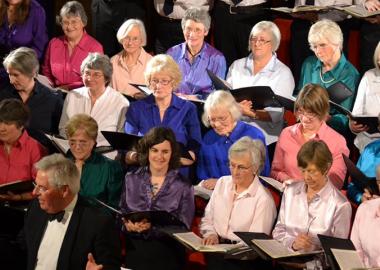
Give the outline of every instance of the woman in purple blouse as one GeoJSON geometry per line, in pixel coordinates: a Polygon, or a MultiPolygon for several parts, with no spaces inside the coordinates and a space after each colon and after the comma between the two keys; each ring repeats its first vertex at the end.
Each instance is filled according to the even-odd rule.
{"type": "MultiPolygon", "coordinates": [[[[46,45],[48,41],[46,26],[46,22],[45,11],[36,0],[0,0],[0,57],[2,58],[11,51],[22,46],[31,48],[35,50],[40,61],[41,59],[46,45]]],[[[0,76],[4,78],[7,75],[2,67],[0,70],[0,76]]]]}
{"type": "MultiPolygon", "coordinates": [[[[126,175],[120,205],[122,212],[127,213],[133,212],[163,210],[168,212],[183,222],[189,230],[194,214],[194,198],[193,189],[189,181],[181,175],[177,169],[180,165],[180,151],[173,132],[169,128],[163,127],[157,127],[152,129],[140,140],[137,148],[138,158],[141,167],[135,171],[126,175]]],[[[165,235],[158,232],[157,228],[147,220],[143,219],[137,222],[125,219],[123,229],[126,233],[126,267],[134,269],[182,269],[184,257],[184,250],[179,243],[165,235]]]]}

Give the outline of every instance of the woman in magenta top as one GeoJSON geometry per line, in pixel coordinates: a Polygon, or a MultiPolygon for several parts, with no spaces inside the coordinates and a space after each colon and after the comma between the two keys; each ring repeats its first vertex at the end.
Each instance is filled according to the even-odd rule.
{"type": "Polygon", "coordinates": [[[101,44],[93,38],[87,34],[84,28],[87,23],[87,17],[82,4],[76,1],[69,1],[60,9],[59,22],[61,24],[64,35],[53,39],[50,41],[46,52],[45,59],[42,69],[42,73],[50,79],[53,87],[57,87],[69,90],[83,86],[83,82],[81,77],[80,66],[82,62],[90,52],[96,52],[103,53],[103,49],[101,44]]]}
{"type": "Polygon", "coordinates": [[[311,139],[322,140],[326,143],[333,156],[333,162],[328,174],[330,180],[339,190],[342,186],[346,171],[346,167],[343,160],[342,154],[349,155],[349,151],[346,144],[345,138],[328,126],[325,121],[329,115],[329,98],[326,90],[317,84],[307,84],[300,92],[294,105],[295,115],[299,119],[299,123],[285,128],[281,133],[276,148],[272,164],[271,177],[272,177],[282,182],[290,179],[299,181],[303,179],[301,172],[297,165],[297,154],[303,144],[311,139]]]}

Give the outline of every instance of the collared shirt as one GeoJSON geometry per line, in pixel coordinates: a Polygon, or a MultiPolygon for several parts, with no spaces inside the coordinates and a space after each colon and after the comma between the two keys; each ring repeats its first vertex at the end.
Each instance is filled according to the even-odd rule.
{"type": "MultiPolygon", "coordinates": [[[[351,91],[353,95],[339,104],[350,111],[352,108],[358,83],[360,77],[358,72],[354,66],[348,61],[343,53],[338,63],[333,69],[323,74],[322,71],[323,63],[315,56],[308,57],[304,62],[302,66],[300,79],[298,87],[299,90],[307,84],[310,83],[314,83],[320,85],[326,89],[337,82],[343,82],[351,91]]],[[[334,110],[331,111],[332,116],[328,124],[335,129],[341,132],[348,129],[348,118],[334,110]]]]}
{"type": "MultiPolygon", "coordinates": [[[[286,97],[291,98],[295,85],[293,76],[289,68],[280,61],[275,53],[270,60],[262,70],[256,74],[253,74],[254,64],[252,52],[248,57],[234,61],[230,68],[226,79],[233,89],[252,86],[270,86],[275,94],[286,97]]],[[[270,114],[272,122],[247,119],[249,121],[257,124],[261,128],[262,128],[268,144],[272,143],[276,141],[283,128],[283,109],[268,107],[264,109],[270,114]]]]}
{"type": "Polygon", "coordinates": [[[69,224],[73,213],[73,211],[79,197],[76,195],[69,205],[64,209],[65,213],[63,218],[61,222],[56,221],[58,220],[48,221],[48,223],[44,235],[42,238],[38,251],[37,258],[37,262],[34,270],[57,269],[57,264],[61,247],[69,224]]]}
{"type": "Polygon", "coordinates": [[[98,129],[99,131],[97,141],[97,146],[104,146],[109,144],[101,133],[101,131],[121,131],[125,120],[124,116],[129,104],[128,100],[121,94],[110,87],[108,85],[104,92],[96,101],[93,107],[91,105],[91,100],[89,94],[89,89],[86,87],[79,88],[71,91],[67,94],[64,104],[63,110],[59,125],[60,135],[66,137],[65,130],[66,125],[69,119],[73,116],[80,113],[84,113],[89,115],[95,119],[98,125],[98,129]]]}
{"type": "Polygon", "coordinates": [[[186,42],[185,42],[170,48],[167,52],[167,54],[171,55],[178,64],[181,70],[183,78],[178,90],[179,93],[188,94],[198,94],[205,96],[213,90],[213,84],[207,73],[207,69],[211,71],[219,77],[224,79],[226,74],[226,62],[225,58],[221,52],[214,48],[209,44],[205,42],[204,43],[200,52],[191,63],[188,56],[186,42]]]}
{"type": "Polygon", "coordinates": [[[152,128],[158,126],[162,126],[171,128],[175,134],[177,141],[183,143],[187,149],[197,152],[201,143],[201,138],[200,125],[195,105],[172,94],[171,102],[165,113],[162,121],[161,121],[158,107],[155,102],[155,97],[151,95],[141,100],[132,103],[126,114],[126,120],[124,128],[125,132],[131,134],[142,136],[148,132],[152,128]]]}
{"type": "MultiPolygon", "coordinates": [[[[271,177],[272,177],[282,182],[289,179],[300,181],[304,181],[300,170],[297,165],[297,154],[303,144],[306,142],[301,132],[302,125],[298,123],[294,125],[286,128],[282,132],[277,143],[272,165],[271,177]]],[[[333,163],[328,174],[331,181],[338,189],[342,187],[344,178],[346,174],[346,167],[343,160],[342,154],[349,155],[349,150],[346,144],[345,138],[331,128],[324,122],[323,122],[314,139],[321,140],[326,143],[333,157],[333,163]]]]}
{"type": "Polygon", "coordinates": [[[365,73],[360,82],[356,98],[352,112],[353,115],[359,115],[378,116],[380,109],[380,70],[376,68],[369,70],[365,73]]]}
{"type": "Polygon", "coordinates": [[[173,12],[168,15],[165,15],[163,11],[163,7],[165,0],[154,0],[154,7],[158,14],[164,17],[167,17],[173,19],[181,19],[184,17],[185,11],[191,7],[196,7],[204,9],[208,11],[210,10],[213,4],[213,0],[178,0],[174,1],[173,12]]]}
{"type": "Polygon", "coordinates": [[[380,199],[373,200],[367,201],[365,203],[361,204],[357,210],[351,234],[351,239],[358,253],[366,267],[380,267],[380,230],[379,232],[380,224],[380,199]]]}
{"type": "MultiPolygon", "coordinates": [[[[124,175],[121,165],[118,161],[112,160],[102,155],[95,152],[92,152],[90,157],[85,162],[82,168],[80,182],[80,195],[86,197],[95,198],[113,207],[117,207],[119,203],[124,175]]],[[[70,151],[68,157],[74,159],[70,151]]]]}
{"type": "Polygon", "coordinates": [[[10,26],[8,20],[7,16],[4,17],[3,25],[0,26],[0,47],[3,47],[5,55],[11,51],[22,46],[27,47],[34,49],[37,55],[38,59],[42,59],[44,50],[48,40],[46,25],[46,18],[44,8],[35,0],[30,1],[29,13],[24,23],[22,24],[18,24],[16,23],[10,26]]]}
{"type": "Polygon", "coordinates": [[[4,143],[0,141],[0,184],[10,183],[17,180],[30,180],[35,179],[36,175],[36,170],[33,165],[42,158],[45,154],[45,150],[37,141],[30,137],[26,131],[23,131],[22,135],[12,147],[10,153],[6,153],[4,146],[4,143]]]}
{"type": "Polygon", "coordinates": [[[278,220],[272,234],[274,239],[283,243],[283,245],[291,249],[294,241],[300,233],[308,233],[312,238],[316,249],[320,248],[320,244],[318,239],[317,234],[321,234],[341,238],[347,238],[349,235],[352,210],[350,204],[343,194],[337,190],[328,180],[325,185],[312,199],[308,204],[306,186],[305,182],[299,182],[288,185],[283,194],[278,220]]]}
{"type": "Polygon", "coordinates": [[[152,197],[151,175],[147,167],[141,167],[136,172],[128,173],[125,177],[125,181],[120,203],[120,207],[123,213],[143,211],[148,211],[163,210],[169,212],[180,220],[189,228],[190,228],[193,219],[195,207],[194,204],[194,193],[193,188],[189,181],[180,174],[178,170],[171,170],[167,172],[165,179],[160,189],[156,195],[152,197]]]}
{"type": "MultiPolygon", "coordinates": [[[[266,145],[264,136],[260,129],[238,120],[235,127],[228,137],[218,135],[213,129],[207,132],[203,139],[198,159],[197,174],[199,180],[214,178],[219,178],[226,175],[230,175],[230,172],[228,164],[228,151],[232,144],[244,136],[248,136],[253,139],[257,139],[262,141],[264,145],[266,145]]],[[[264,168],[260,175],[269,176],[270,168],[269,159],[267,154],[264,168]]]]}
{"type": "Polygon", "coordinates": [[[83,86],[83,84],[80,67],[83,60],[87,57],[89,53],[96,52],[103,54],[103,49],[101,44],[84,31],[81,41],[73,48],[71,56],[69,53],[68,42],[65,36],[54,38],[50,41],[45,55],[45,59],[42,68],[42,73],[50,79],[54,86],[68,85],[69,89],[74,89],[83,86]]]}
{"type": "MultiPolygon", "coordinates": [[[[377,139],[365,147],[358,161],[357,166],[366,176],[375,179],[377,166],[380,165],[380,140],[377,139]]],[[[347,188],[347,196],[353,201],[358,204],[361,204],[362,196],[364,191],[359,187],[352,181],[347,188]]]]}
{"type": "Polygon", "coordinates": [[[128,83],[139,84],[146,84],[144,76],[145,69],[147,64],[152,57],[151,55],[146,52],[142,47],[140,54],[135,65],[129,68],[124,61],[123,57],[124,51],[122,51],[111,58],[111,62],[113,67],[112,83],[112,87],[116,90],[122,93],[133,97],[133,95],[141,92],[128,83]]]}
{"type": "Polygon", "coordinates": [[[205,214],[201,222],[200,229],[204,238],[212,234],[216,234],[223,238],[233,240],[240,240],[233,232],[237,231],[254,232],[262,232],[270,235],[277,212],[272,196],[268,190],[262,185],[256,176],[254,180],[248,188],[240,194],[235,195],[236,189],[231,176],[223,176],[218,180],[209,202],[205,210],[205,214]]]}
{"type": "MultiPolygon", "coordinates": [[[[30,96],[25,103],[29,108],[31,113],[28,128],[48,133],[58,134],[58,125],[62,110],[63,104],[63,99],[62,95],[58,92],[54,92],[36,80],[35,81],[35,85],[33,90],[30,96]]],[[[17,90],[13,87],[14,86],[10,84],[4,88],[0,92],[0,101],[6,99],[11,98],[15,98],[21,100],[21,98],[17,90]]]]}

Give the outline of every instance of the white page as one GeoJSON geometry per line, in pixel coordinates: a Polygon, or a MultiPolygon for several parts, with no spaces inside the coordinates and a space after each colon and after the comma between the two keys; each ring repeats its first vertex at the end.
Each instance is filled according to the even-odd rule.
{"type": "Polygon", "coordinates": [[[352,250],[334,249],[330,249],[333,254],[341,270],[349,270],[357,268],[361,268],[365,267],[360,258],[356,250],[352,250]]]}

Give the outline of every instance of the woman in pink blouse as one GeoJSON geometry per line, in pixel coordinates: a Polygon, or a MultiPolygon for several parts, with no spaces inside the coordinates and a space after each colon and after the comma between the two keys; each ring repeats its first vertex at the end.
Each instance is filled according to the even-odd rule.
{"type": "Polygon", "coordinates": [[[299,94],[294,105],[294,111],[299,123],[284,129],[281,133],[276,146],[274,157],[272,164],[271,177],[272,177],[282,182],[286,180],[292,180],[299,181],[303,179],[302,175],[297,165],[297,161],[296,156],[302,145],[311,139],[320,140],[324,141],[327,145],[333,157],[333,162],[328,175],[332,183],[339,189],[342,187],[344,178],[346,173],[346,168],[341,154],[349,155],[349,151],[346,144],[345,138],[327,125],[326,121],[329,116],[329,98],[326,90],[317,84],[306,84],[299,94]]]}
{"type": "Polygon", "coordinates": [[[119,42],[123,47],[123,50],[111,58],[111,61],[113,66],[112,87],[118,91],[134,98],[140,98],[145,97],[137,89],[128,83],[139,84],[145,84],[144,72],[148,61],[153,57],[142,48],[146,45],[147,41],[146,31],[143,22],[137,19],[129,19],[121,25],[117,33],[117,38],[119,42]]]}
{"type": "Polygon", "coordinates": [[[351,239],[362,260],[366,267],[380,267],[380,235],[379,231],[380,225],[380,198],[371,200],[361,204],[357,210],[354,223],[352,229],[351,235],[351,239]]]}
{"type": "Polygon", "coordinates": [[[64,33],[65,35],[52,39],[49,43],[45,56],[44,63],[42,67],[42,74],[49,78],[53,87],[58,87],[67,90],[78,88],[84,85],[83,84],[80,68],[82,62],[90,52],[96,52],[103,53],[102,45],[97,41],[86,33],[85,28],[87,21],[87,17],[82,4],[76,1],[68,1],[61,9],[58,19],[64,33]]]}
{"type": "Polygon", "coordinates": [[[321,249],[317,234],[321,234],[341,238],[347,238],[349,234],[351,217],[352,212],[350,203],[330,181],[328,175],[329,170],[333,161],[333,157],[327,146],[323,141],[311,140],[303,145],[297,155],[297,162],[303,181],[289,184],[286,188],[283,194],[280,210],[277,223],[273,231],[273,238],[277,240],[290,249],[297,251],[308,251],[321,249]]]}

